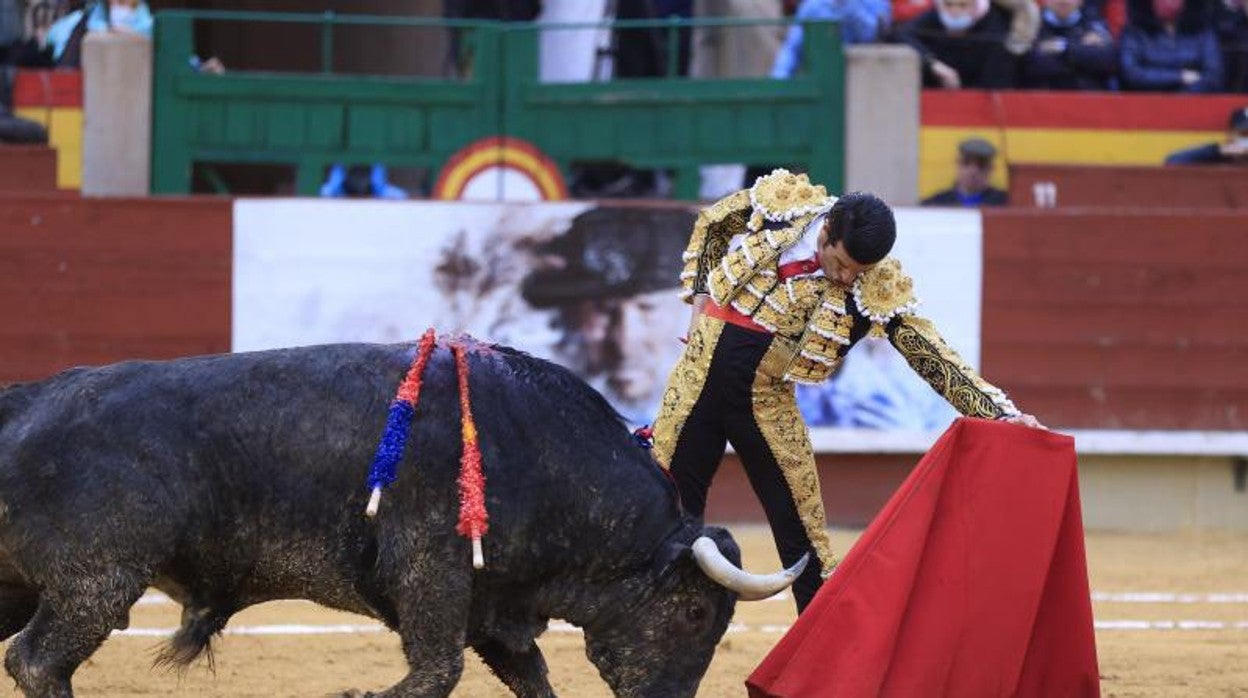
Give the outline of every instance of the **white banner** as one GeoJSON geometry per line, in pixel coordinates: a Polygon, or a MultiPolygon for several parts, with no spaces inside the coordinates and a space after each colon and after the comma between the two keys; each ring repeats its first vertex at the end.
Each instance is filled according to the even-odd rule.
{"type": "MultiPolygon", "coordinates": [[[[429,326],[444,334],[464,332],[486,341],[509,345],[572,368],[608,397],[632,424],[652,422],[667,374],[681,351],[690,311],[676,296],[679,256],[687,239],[693,211],[628,207],[596,208],[590,203],[483,203],[268,199],[237,201],[234,214],[233,350],[240,351],[336,342],[390,342],[414,340],[429,326]]],[[[899,240],[894,252],[915,280],[923,312],[972,365],[978,365],[982,254],[980,216],[972,210],[898,209],[899,240]]],[[[799,400],[811,426],[932,431],[946,427],[956,413],[915,375],[886,341],[865,341],[851,351],[844,368],[826,385],[799,389],[799,400]]]]}

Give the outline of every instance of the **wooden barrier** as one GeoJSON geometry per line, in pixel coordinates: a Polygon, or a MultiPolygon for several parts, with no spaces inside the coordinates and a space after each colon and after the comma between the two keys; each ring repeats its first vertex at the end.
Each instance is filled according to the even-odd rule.
{"type": "Polygon", "coordinates": [[[55,192],[57,188],[57,153],[55,149],[41,145],[0,145],[0,192],[55,192]]]}
{"type": "Polygon", "coordinates": [[[1012,205],[1046,207],[1088,206],[1248,208],[1248,168],[1234,165],[1194,166],[1102,166],[1080,165],[1013,164],[1009,166],[1010,178],[1010,201],[1012,205]]]}
{"type": "Polygon", "coordinates": [[[232,236],[232,201],[219,199],[93,199],[26,195],[0,197],[0,297],[5,319],[0,325],[0,385],[45,377],[71,366],[100,364],[135,358],[161,359],[185,355],[230,351],[232,236]]]}
{"type": "Polygon", "coordinates": [[[1242,430],[1248,428],[1248,373],[1243,367],[1248,351],[1248,214],[1230,210],[1134,209],[1013,209],[985,211],[982,334],[982,366],[987,378],[1007,388],[1018,405],[1064,428],[1242,430]]]}

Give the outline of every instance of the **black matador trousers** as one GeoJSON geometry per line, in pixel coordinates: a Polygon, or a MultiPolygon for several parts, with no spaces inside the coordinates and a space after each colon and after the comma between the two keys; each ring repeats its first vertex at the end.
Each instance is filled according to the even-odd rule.
{"type": "Polygon", "coordinates": [[[808,552],[813,553],[806,569],[792,587],[799,613],[806,607],[822,583],[824,569],[830,570],[836,565],[825,530],[825,519],[815,462],[806,427],[795,402],[794,383],[780,378],[786,358],[769,333],[747,329],[701,314],[690,336],[688,345],[670,375],[654,430],[654,451],[659,463],[670,470],[687,512],[702,517],[710,484],[729,442],[739,455],[749,480],[766,513],[780,559],[787,568],[808,552]]]}

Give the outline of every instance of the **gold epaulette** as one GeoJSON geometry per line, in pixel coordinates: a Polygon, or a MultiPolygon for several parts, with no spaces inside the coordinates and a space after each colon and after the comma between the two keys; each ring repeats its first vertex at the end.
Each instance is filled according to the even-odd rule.
{"type": "Polygon", "coordinates": [[[749,225],[750,230],[759,232],[764,226],[766,221],[787,223],[799,218],[811,218],[829,210],[836,201],[835,197],[830,196],[824,186],[811,184],[807,174],[794,174],[782,167],[758,178],[749,190],[749,199],[752,209],[749,225]]]}
{"type": "Polygon", "coordinates": [[[811,315],[797,349],[797,356],[788,369],[784,378],[805,383],[823,383],[839,363],[845,347],[850,345],[854,319],[845,306],[843,293],[825,292],[820,299],[819,305],[811,315]]]}
{"type": "Polygon", "coordinates": [[[871,321],[870,337],[885,337],[885,328],[890,321],[897,316],[914,314],[920,302],[914,293],[913,280],[902,271],[900,262],[890,256],[857,277],[852,288],[852,295],[860,313],[871,321]]]}
{"type": "Polygon", "coordinates": [[[716,303],[724,307],[741,297],[747,289],[760,300],[777,284],[777,264],[781,254],[798,241],[811,217],[807,216],[796,220],[792,226],[776,230],[763,230],[745,235],[739,247],[723,255],[721,261],[707,273],[707,288],[716,303]]]}

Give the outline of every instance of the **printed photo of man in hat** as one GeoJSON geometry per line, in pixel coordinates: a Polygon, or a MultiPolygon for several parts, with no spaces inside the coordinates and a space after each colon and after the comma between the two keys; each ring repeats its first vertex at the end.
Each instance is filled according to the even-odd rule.
{"type": "Polygon", "coordinates": [[[674,364],[683,347],[678,338],[684,334],[687,313],[679,299],[681,256],[696,214],[688,208],[660,208],[598,207],[576,215],[567,231],[537,249],[538,265],[521,283],[521,295],[533,308],[555,310],[552,323],[558,334],[552,358],[580,375],[607,397],[629,422],[639,426],[654,421],[668,368],[674,364]]]}

